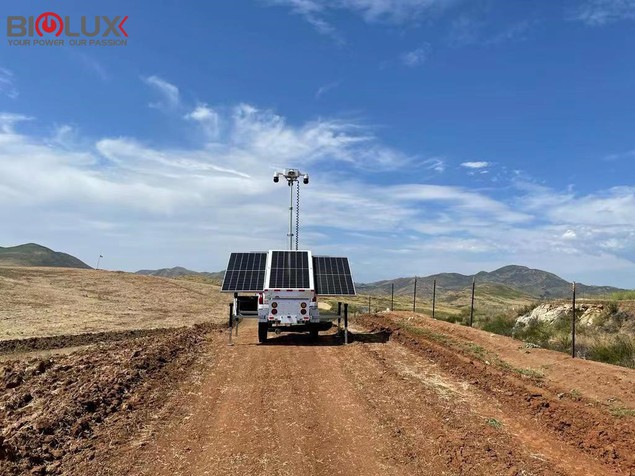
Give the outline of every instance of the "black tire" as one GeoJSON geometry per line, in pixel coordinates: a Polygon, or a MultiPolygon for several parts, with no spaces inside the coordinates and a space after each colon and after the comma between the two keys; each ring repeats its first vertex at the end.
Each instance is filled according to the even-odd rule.
{"type": "Polygon", "coordinates": [[[259,323],[258,326],[258,339],[260,343],[264,343],[267,341],[268,333],[268,323],[259,323]]]}
{"type": "Polygon", "coordinates": [[[319,334],[317,327],[311,327],[310,330],[310,338],[314,340],[318,338],[319,334]]]}

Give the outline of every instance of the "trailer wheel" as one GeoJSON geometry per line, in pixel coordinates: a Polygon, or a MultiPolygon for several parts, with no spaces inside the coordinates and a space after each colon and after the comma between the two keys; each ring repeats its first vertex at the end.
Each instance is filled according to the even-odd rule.
{"type": "Polygon", "coordinates": [[[318,338],[319,332],[318,328],[316,326],[312,326],[310,329],[310,338],[314,340],[318,338]]]}
{"type": "Polygon", "coordinates": [[[264,322],[266,323],[259,323],[258,326],[258,339],[260,343],[264,343],[267,341],[268,333],[268,323],[264,322]]]}

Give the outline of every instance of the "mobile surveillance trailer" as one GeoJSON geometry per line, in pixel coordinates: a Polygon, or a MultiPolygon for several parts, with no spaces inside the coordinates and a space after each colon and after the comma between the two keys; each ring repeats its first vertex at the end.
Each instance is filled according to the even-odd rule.
{"type": "Polygon", "coordinates": [[[239,321],[244,318],[258,318],[258,335],[260,343],[266,341],[269,332],[309,332],[313,337],[317,337],[319,331],[328,330],[338,315],[320,315],[317,300],[319,295],[332,296],[355,294],[354,285],[347,258],[341,257],[313,256],[310,251],[271,250],[267,252],[231,253],[221,292],[234,292],[233,318],[239,321]]]}
{"type": "Polygon", "coordinates": [[[298,179],[303,178],[304,184],[308,183],[309,177],[295,169],[288,169],[283,173],[274,174],[274,182],[278,182],[280,177],[285,177],[291,188],[291,198],[289,228],[289,250],[272,250],[265,252],[231,253],[222,286],[222,292],[235,293],[231,320],[238,322],[244,318],[258,319],[258,337],[260,342],[266,342],[269,332],[308,332],[316,338],[319,332],[331,328],[337,315],[321,315],[318,308],[318,296],[331,296],[356,295],[348,259],[344,257],[314,256],[311,251],[297,249],[298,222],[296,217],[296,249],[293,251],[293,184],[299,186],[298,179]]]}

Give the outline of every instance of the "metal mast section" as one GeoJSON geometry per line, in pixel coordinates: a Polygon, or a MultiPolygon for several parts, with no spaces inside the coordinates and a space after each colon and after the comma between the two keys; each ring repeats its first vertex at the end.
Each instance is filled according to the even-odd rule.
{"type": "Polygon", "coordinates": [[[300,185],[299,180],[302,177],[304,185],[309,183],[309,174],[304,174],[297,169],[285,169],[285,172],[276,172],[273,177],[273,182],[278,183],[281,177],[287,181],[290,191],[289,220],[289,230],[287,235],[289,240],[289,250],[294,250],[293,239],[295,235],[295,250],[298,250],[299,242],[299,205],[300,193],[299,189],[300,185]],[[297,203],[296,210],[296,234],[293,233],[293,214],[294,208],[293,203],[294,193],[294,184],[297,188],[297,194],[296,199],[297,203]]]}

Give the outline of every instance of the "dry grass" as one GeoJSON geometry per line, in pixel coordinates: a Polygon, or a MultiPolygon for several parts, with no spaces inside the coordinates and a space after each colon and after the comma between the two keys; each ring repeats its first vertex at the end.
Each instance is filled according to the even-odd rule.
{"type": "Polygon", "coordinates": [[[58,268],[10,268],[0,267],[0,340],[118,330],[176,327],[204,322],[224,322],[227,318],[228,304],[231,300],[231,295],[220,294],[218,286],[199,282],[136,275],[130,273],[58,268]]]}

